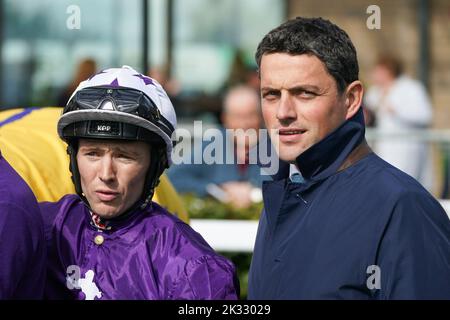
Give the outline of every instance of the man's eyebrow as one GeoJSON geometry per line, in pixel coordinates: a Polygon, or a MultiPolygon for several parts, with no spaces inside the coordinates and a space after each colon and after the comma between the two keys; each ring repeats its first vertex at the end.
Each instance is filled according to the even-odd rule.
{"type": "Polygon", "coordinates": [[[131,150],[121,147],[115,147],[112,149],[116,152],[123,153],[129,155],[138,156],[141,154],[137,151],[131,150]]]}
{"type": "Polygon", "coordinates": [[[95,145],[92,145],[86,144],[79,147],[81,149],[96,150],[100,150],[101,148],[95,145]]]}
{"type": "MultiPolygon", "coordinates": [[[[294,91],[312,91],[316,92],[321,90],[320,89],[318,86],[312,85],[297,85],[287,89],[291,92],[294,91]]],[[[261,88],[261,91],[279,91],[280,89],[269,87],[266,86],[261,88]]]]}
{"type": "Polygon", "coordinates": [[[259,90],[262,92],[275,91],[280,91],[279,89],[271,87],[269,87],[265,86],[267,87],[263,87],[259,90]]]}
{"type": "Polygon", "coordinates": [[[305,91],[309,91],[316,92],[320,91],[320,89],[318,86],[312,85],[299,85],[292,87],[287,90],[291,92],[305,91]]]}
{"type": "Polygon", "coordinates": [[[124,153],[124,154],[137,156],[140,154],[139,152],[118,146],[116,146],[109,148],[104,146],[92,145],[85,145],[80,147],[81,148],[84,150],[91,151],[101,151],[105,149],[109,149],[117,153],[124,153]]]}

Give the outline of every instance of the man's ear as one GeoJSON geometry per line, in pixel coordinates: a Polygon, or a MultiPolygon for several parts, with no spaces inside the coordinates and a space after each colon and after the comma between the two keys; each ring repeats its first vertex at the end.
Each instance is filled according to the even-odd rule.
{"type": "Polygon", "coordinates": [[[345,104],[347,112],[346,116],[346,120],[354,116],[358,111],[361,106],[364,91],[363,86],[361,81],[357,80],[351,83],[347,88],[345,94],[345,104]]]}

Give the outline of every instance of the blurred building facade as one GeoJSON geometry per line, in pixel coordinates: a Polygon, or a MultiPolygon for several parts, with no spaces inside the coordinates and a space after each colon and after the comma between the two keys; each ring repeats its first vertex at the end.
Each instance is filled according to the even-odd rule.
{"type": "Polygon", "coordinates": [[[75,0],[0,0],[0,107],[56,104],[56,94],[70,82],[79,62],[87,58],[95,59],[99,69],[127,64],[144,73],[151,67],[168,65],[171,77],[178,79],[188,102],[193,95],[216,95],[227,79],[236,51],[242,52],[246,63],[253,65],[253,55],[259,40],[263,35],[285,19],[285,1],[273,0],[127,0],[75,0]],[[143,49],[146,34],[147,51],[143,49]]]}
{"type": "MultiPolygon", "coordinates": [[[[369,72],[379,54],[387,51],[399,57],[404,63],[406,73],[426,83],[432,100],[434,129],[450,129],[450,0],[243,0],[76,0],[0,0],[0,108],[57,105],[58,93],[69,84],[80,61],[87,58],[95,60],[98,70],[112,66],[131,65],[143,73],[153,67],[167,67],[169,77],[174,79],[179,86],[175,106],[181,123],[197,120],[214,123],[218,122],[222,96],[226,88],[240,78],[255,78],[254,52],[263,35],[287,19],[299,16],[320,16],[331,20],[348,32],[357,49],[360,66],[360,76],[367,88],[370,84],[369,72]],[[377,5],[380,11],[380,29],[369,29],[366,22],[372,14],[367,8],[377,5]]],[[[450,172],[450,143],[447,142],[447,153],[447,172],[450,172]]],[[[450,179],[439,173],[444,178],[437,182],[438,187],[450,179]]],[[[438,171],[442,165],[436,159],[438,171]]]]}
{"type": "Polygon", "coordinates": [[[434,128],[450,128],[450,1],[446,0],[344,0],[340,1],[322,0],[289,0],[287,9],[289,18],[297,16],[321,16],[331,20],[348,32],[357,49],[360,68],[360,76],[366,84],[371,83],[367,76],[379,53],[388,52],[392,53],[399,57],[404,63],[406,73],[426,83],[430,93],[434,110],[434,128]],[[371,13],[367,13],[367,8],[372,5],[379,5],[381,16],[381,29],[368,29],[366,22],[371,13]]]}
{"type": "Polygon", "coordinates": [[[39,104],[51,104],[55,99],[55,92],[69,83],[79,61],[86,58],[96,59],[99,69],[128,63],[145,72],[142,61],[147,60],[149,67],[167,65],[171,76],[177,79],[188,99],[193,94],[213,95],[218,93],[228,80],[236,52],[240,53],[244,62],[250,67],[254,66],[253,55],[259,41],[264,34],[284,20],[297,16],[320,16],[330,19],[348,31],[358,50],[362,79],[368,84],[367,74],[381,50],[386,50],[398,55],[405,64],[407,74],[427,82],[435,111],[435,128],[450,128],[450,2],[446,0],[343,0],[338,2],[330,0],[163,0],[80,0],[75,3],[70,0],[0,0],[0,77],[0,106],[39,104]],[[368,17],[367,8],[372,5],[378,5],[381,15],[381,29],[369,30],[366,23],[368,17]],[[144,17],[143,12],[143,2],[147,2],[148,57],[144,60],[142,44],[144,17]],[[75,13],[73,5],[80,10],[79,29],[69,29],[68,24],[75,13]]]}

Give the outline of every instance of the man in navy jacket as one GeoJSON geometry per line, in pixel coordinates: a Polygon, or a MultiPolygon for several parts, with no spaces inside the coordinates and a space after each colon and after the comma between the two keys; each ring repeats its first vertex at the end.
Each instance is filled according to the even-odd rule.
{"type": "Polygon", "coordinates": [[[347,34],[331,22],[318,18],[296,18],[283,24],[266,35],[258,46],[256,56],[261,78],[262,113],[273,144],[277,147],[281,162],[278,174],[263,184],[264,208],[260,221],[249,278],[249,299],[450,299],[450,221],[441,205],[414,179],[384,161],[371,151],[364,138],[365,130],[361,103],[364,88],[358,78],[358,65],[356,51],[347,34]]]}

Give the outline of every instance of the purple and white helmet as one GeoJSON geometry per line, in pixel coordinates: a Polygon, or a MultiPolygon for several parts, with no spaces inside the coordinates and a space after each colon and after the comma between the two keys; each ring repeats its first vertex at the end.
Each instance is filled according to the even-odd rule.
{"type": "Polygon", "coordinates": [[[171,155],[173,147],[172,136],[177,124],[176,114],[173,106],[167,94],[161,85],[155,80],[138,72],[129,66],[124,66],[120,68],[113,68],[104,70],[80,83],[71,96],[58,122],[58,134],[64,141],[76,137],[83,137],[138,140],[146,140],[139,137],[133,137],[122,132],[117,133],[114,129],[121,129],[108,126],[109,122],[128,124],[150,131],[159,136],[166,145],[166,149],[168,165],[172,164],[171,155]],[[86,120],[90,122],[91,127],[87,126],[86,120]],[[99,123],[107,124],[99,128],[99,123]],[[80,124],[78,128],[74,123],[80,124]]]}
{"type": "Polygon", "coordinates": [[[79,138],[142,141],[147,142],[151,147],[150,167],[147,173],[144,189],[141,200],[149,204],[162,172],[172,164],[171,154],[173,147],[172,137],[177,123],[175,110],[167,94],[160,84],[155,80],[139,73],[132,68],[127,66],[120,68],[113,68],[104,70],[82,82],[73,93],[63,111],[57,126],[59,136],[68,143],[68,152],[70,156],[70,168],[76,191],[83,201],[90,206],[82,191],[76,156],[79,138]]]}

